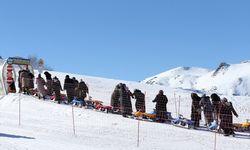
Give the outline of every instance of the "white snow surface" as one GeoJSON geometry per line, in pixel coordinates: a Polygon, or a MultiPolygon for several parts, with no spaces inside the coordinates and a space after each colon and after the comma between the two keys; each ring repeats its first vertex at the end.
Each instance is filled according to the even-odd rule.
{"type": "Polygon", "coordinates": [[[145,83],[150,84],[155,84],[162,85],[167,87],[184,89],[197,90],[201,91],[205,93],[211,93],[213,92],[226,95],[245,96],[250,96],[250,61],[245,61],[239,64],[228,64],[228,66],[224,66],[216,71],[217,70],[210,70],[201,68],[189,67],[179,67],[154,76],[146,79],[141,82],[145,83]]]}
{"type": "MultiPolygon", "coordinates": [[[[39,100],[35,97],[19,94],[8,94],[10,95],[0,97],[0,150],[80,150],[84,149],[89,150],[121,150],[125,149],[158,150],[202,150],[209,150],[214,149],[215,134],[210,132],[184,129],[167,124],[163,124],[150,122],[140,121],[134,119],[124,118],[119,115],[103,113],[98,111],[81,108],[74,108],[74,112],[76,129],[76,135],[73,134],[72,115],[72,107],[68,105],[58,104],[48,101],[39,100]],[[19,102],[21,105],[21,126],[18,125],[19,111],[19,102]],[[137,147],[138,123],[140,128],[139,133],[139,147],[137,147]]],[[[116,84],[121,82],[126,83],[128,87],[132,90],[136,88],[140,89],[146,93],[146,102],[147,112],[151,112],[155,105],[151,102],[161,88],[169,98],[168,111],[172,112],[174,118],[176,115],[175,103],[180,96],[180,113],[189,118],[191,107],[190,90],[174,89],[158,85],[149,85],[141,83],[100,78],[70,74],[69,75],[78,79],[83,79],[89,85],[90,91],[90,95],[95,99],[102,100],[104,104],[109,105],[111,94],[116,84]]],[[[217,150],[232,150],[236,149],[245,150],[250,150],[250,136],[245,136],[241,138],[226,137],[217,134],[217,150]]],[[[239,114],[240,118],[234,118],[236,122],[241,122],[250,117],[250,98],[243,96],[231,96],[227,98],[234,103],[235,108],[239,114]]],[[[58,76],[62,84],[66,73],[51,72],[53,76],[58,76]]]]}

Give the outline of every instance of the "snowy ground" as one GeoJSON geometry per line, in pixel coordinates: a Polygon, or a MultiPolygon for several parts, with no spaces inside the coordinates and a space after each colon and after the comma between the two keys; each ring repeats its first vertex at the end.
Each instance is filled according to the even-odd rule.
{"type": "MultiPolygon", "coordinates": [[[[210,132],[203,131],[189,130],[175,127],[171,125],[140,121],[140,136],[139,149],[137,146],[137,133],[138,121],[132,119],[124,118],[118,115],[108,114],[81,108],[74,108],[76,127],[76,135],[73,134],[72,121],[72,107],[65,105],[60,105],[47,101],[39,100],[33,97],[16,94],[12,94],[0,98],[0,150],[62,150],[103,149],[126,149],[159,150],[171,149],[176,150],[180,149],[201,150],[210,150],[214,149],[214,144],[215,134],[210,132]],[[18,112],[19,97],[21,101],[21,126],[18,125],[19,111],[18,112]]],[[[169,98],[168,110],[175,116],[175,111],[174,92],[177,100],[180,94],[181,100],[181,113],[188,118],[190,115],[190,91],[186,91],[170,89],[165,89],[164,87],[156,85],[146,85],[141,83],[121,81],[76,75],[69,75],[74,76],[78,79],[82,78],[87,82],[90,88],[90,95],[95,99],[103,100],[105,104],[109,104],[110,96],[116,84],[120,82],[125,82],[131,90],[138,88],[146,92],[147,107],[147,111],[151,111],[155,106],[151,101],[160,89],[163,89],[169,98]]],[[[250,136],[243,136],[240,138],[225,137],[222,135],[217,135],[217,149],[225,149],[229,150],[233,149],[250,150],[250,136]]],[[[228,97],[234,104],[240,116],[235,122],[242,121],[250,117],[250,97],[228,97]]],[[[54,72],[51,74],[56,75],[60,78],[62,83],[66,74],[54,72]]]]}

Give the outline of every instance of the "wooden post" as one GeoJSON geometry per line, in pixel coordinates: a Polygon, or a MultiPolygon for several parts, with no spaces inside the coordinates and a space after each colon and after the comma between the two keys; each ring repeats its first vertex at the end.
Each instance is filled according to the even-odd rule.
{"type": "Polygon", "coordinates": [[[74,112],[74,108],[72,104],[72,115],[73,127],[73,131],[74,137],[76,135],[75,126],[74,112]]]}

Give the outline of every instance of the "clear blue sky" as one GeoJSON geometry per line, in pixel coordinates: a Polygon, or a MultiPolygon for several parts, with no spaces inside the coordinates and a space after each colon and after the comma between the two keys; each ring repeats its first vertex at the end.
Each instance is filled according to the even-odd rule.
{"type": "Polygon", "coordinates": [[[0,0],[0,53],[3,57],[35,55],[44,58],[46,63],[53,68],[58,71],[74,73],[111,78],[137,81],[172,68],[180,66],[193,66],[204,67],[214,69],[220,62],[237,63],[250,59],[250,0],[0,0]]]}

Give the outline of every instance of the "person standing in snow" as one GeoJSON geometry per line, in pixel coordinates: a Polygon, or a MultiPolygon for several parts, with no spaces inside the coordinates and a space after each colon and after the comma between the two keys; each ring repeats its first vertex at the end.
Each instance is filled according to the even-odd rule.
{"type": "Polygon", "coordinates": [[[221,101],[219,96],[215,93],[214,92],[211,96],[213,109],[213,116],[217,123],[218,123],[219,108],[221,101]]]}
{"type": "Polygon", "coordinates": [[[120,88],[120,84],[118,84],[115,88],[112,94],[111,99],[110,105],[112,106],[114,111],[116,111],[120,109],[120,103],[119,99],[120,95],[120,91],[119,93],[121,86],[120,88]]]}
{"type": "Polygon", "coordinates": [[[119,100],[121,105],[120,109],[121,107],[121,112],[123,116],[124,117],[131,116],[132,114],[132,110],[131,95],[132,95],[130,91],[128,89],[126,85],[121,83],[120,86],[121,88],[119,90],[119,96],[120,94],[119,100]]]}
{"type": "MultiPolygon", "coordinates": [[[[72,77],[72,79],[74,84],[74,88],[75,90],[78,86],[79,82],[75,77],[72,77]]],[[[76,93],[74,93],[74,98],[76,95],[76,93]]]]}
{"type": "Polygon", "coordinates": [[[205,125],[209,126],[213,121],[213,117],[212,112],[213,114],[213,108],[211,103],[210,100],[209,96],[207,96],[204,94],[201,99],[200,103],[199,103],[200,105],[203,109],[205,120],[205,125]]]}
{"type": "Polygon", "coordinates": [[[61,95],[60,91],[62,91],[62,89],[61,84],[59,80],[56,76],[53,78],[52,87],[55,94],[55,101],[59,102],[57,103],[60,104],[61,102],[61,95]]]}
{"type": "Polygon", "coordinates": [[[160,90],[158,94],[153,101],[154,102],[156,102],[156,107],[155,105],[156,113],[156,121],[160,122],[164,122],[168,119],[167,116],[167,107],[168,99],[166,95],[165,96],[163,90],[160,90]]]}
{"type": "Polygon", "coordinates": [[[191,111],[191,120],[194,121],[194,127],[198,127],[200,126],[201,114],[201,106],[199,105],[201,98],[202,97],[200,97],[195,93],[191,93],[192,102],[191,111]]]}
{"type": "Polygon", "coordinates": [[[21,91],[25,93],[23,94],[29,94],[30,83],[29,72],[28,70],[22,70],[20,73],[21,86],[22,90],[21,91]]]}
{"type": "Polygon", "coordinates": [[[46,98],[44,97],[48,94],[47,93],[44,86],[46,85],[46,84],[45,80],[41,77],[41,75],[40,73],[36,79],[37,88],[39,100],[41,96],[44,100],[46,98]]]}
{"type": "Polygon", "coordinates": [[[69,75],[66,75],[64,82],[64,90],[66,90],[67,97],[68,99],[68,103],[72,103],[71,102],[74,98],[75,86],[73,80],[74,79],[70,79],[69,75]]]}
{"type": "Polygon", "coordinates": [[[84,99],[88,96],[87,95],[89,92],[88,88],[86,84],[83,80],[80,80],[80,81],[76,89],[75,88],[75,93],[77,98],[82,100],[86,100],[84,99]]]}
{"type": "Polygon", "coordinates": [[[52,78],[50,73],[46,71],[47,72],[44,72],[45,77],[46,75],[46,83],[47,91],[47,95],[52,96],[53,92],[52,85],[53,83],[52,78]]]}
{"type": "Polygon", "coordinates": [[[237,118],[238,116],[238,115],[233,106],[231,102],[227,102],[229,101],[225,98],[223,98],[221,102],[221,104],[219,110],[220,127],[224,132],[225,137],[226,136],[235,134],[234,133],[233,126],[233,113],[237,118]]]}
{"type": "Polygon", "coordinates": [[[133,95],[136,100],[135,105],[137,112],[140,111],[141,112],[145,112],[145,94],[140,91],[142,90],[135,89],[133,95]]]}

